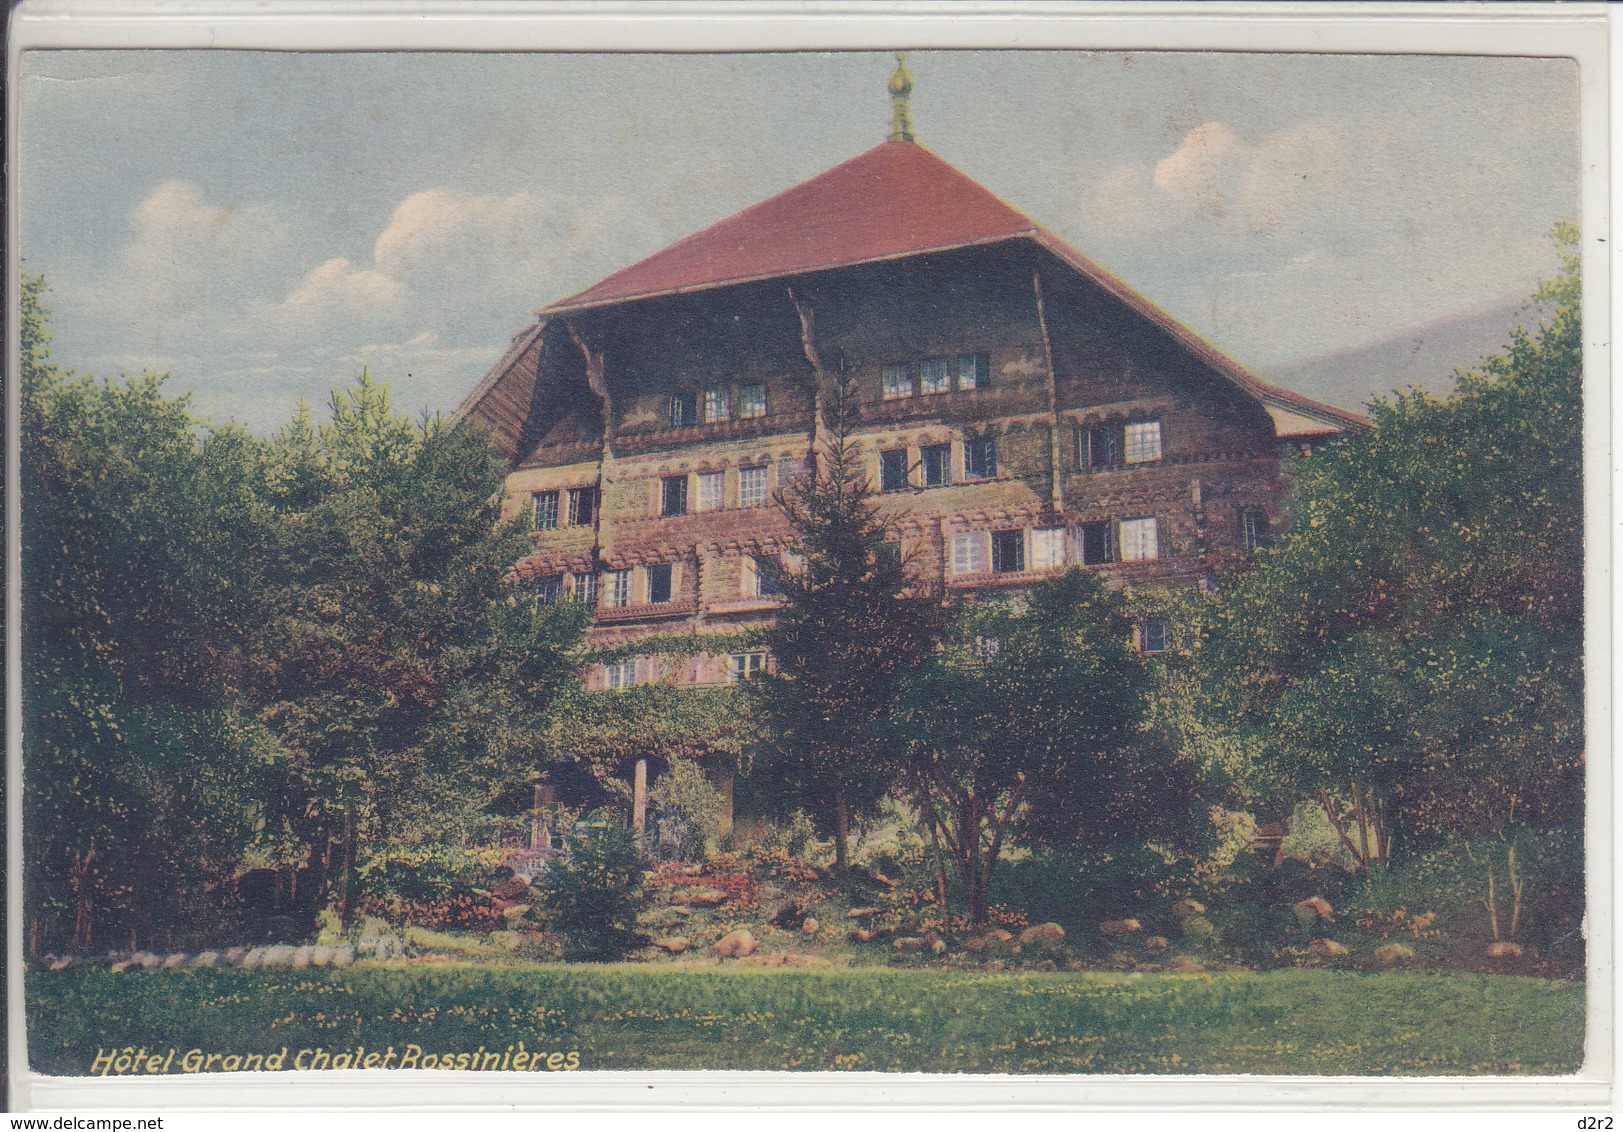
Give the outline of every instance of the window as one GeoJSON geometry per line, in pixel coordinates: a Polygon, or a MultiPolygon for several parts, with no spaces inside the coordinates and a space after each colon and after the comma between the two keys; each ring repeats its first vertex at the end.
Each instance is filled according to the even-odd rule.
{"type": "Polygon", "coordinates": [[[697,424],[696,401],[695,396],[690,393],[673,394],[670,403],[670,423],[672,428],[678,428],[697,424]]]}
{"type": "Polygon", "coordinates": [[[783,457],[778,460],[777,465],[778,487],[780,491],[785,490],[804,476],[805,472],[805,462],[802,458],[790,457],[783,457]]]}
{"type": "Polygon", "coordinates": [[[1065,528],[1049,528],[1030,530],[1030,568],[1034,570],[1044,570],[1063,566],[1065,561],[1065,528]]]}
{"type": "Polygon", "coordinates": [[[595,604],[598,596],[598,579],[594,573],[586,572],[573,574],[573,592],[576,599],[589,604],[595,604]]]}
{"type": "Polygon", "coordinates": [[[629,569],[610,571],[607,576],[606,583],[609,607],[624,607],[630,605],[631,583],[631,573],[629,569]]]}
{"type": "Polygon", "coordinates": [[[1114,560],[1113,525],[1109,519],[1081,524],[1077,529],[1081,560],[1084,565],[1096,565],[1108,563],[1114,560]]]}
{"type": "Polygon", "coordinates": [[[662,481],[662,515],[666,517],[679,516],[687,513],[688,495],[688,476],[665,477],[662,481]]]}
{"type": "Polygon", "coordinates": [[[994,479],[998,473],[998,464],[997,441],[993,436],[965,441],[965,473],[967,478],[984,479],[994,479]]]}
{"type": "Polygon", "coordinates": [[[591,525],[595,522],[597,511],[597,489],[593,487],[584,487],[569,490],[568,521],[571,526],[591,525]]]}
{"type": "Polygon", "coordinates": [[[966,532],[953,535],[951,569],[954,574],[984,573],[987,569],[987,541],[983,532],[966,532]]]}
{"type": "Polygon", "coordinates": [[[1024,534],[1022,530],[994,532],[991,536],[992,571],[1005,573],[1020,572],[1025,569],[1024,534]]]}
{"type": "Polygon", "coordinates": [[[736,682],[766,671],[767,652],[751,652],[730,654],[728,658],[728,678],[730,682],[736,682]]]}
{"type": "Polygon", "coordinates": [[[727,421],[730,417],[730,398],[728,389],[713,389],[703,392],[703,420],[708,423],[727,421]]]}
{"type": "Polygon", "coordinates": [[[697,479],[697,511],[714,511],[722,509],[724,501],[725,472],[720,472],[698,474],[697,479]]]}
{"type": "Polygon", "coordinates": [[[767,469],[763,466],[742,468],[739,472],[739,507],[757,507],[765,502],[767,490],[767,469]]]}
{"type": "Polygon", "coordinates": [[[1078,450],[1080,466],[1084,468],[1110,467],[1118,463],[1117,429],[1109,426],[1078,429],[1078,450]]]}
{"type": "Polygon", "coordinates": [[[1256,550],[1269,546],[1270,536],[1270,526],[1266,513],[1259,509],[1246,509],[1241,514],[1243,546],[1248,550],[1256,550]]]}
{"type": "Polygon", "coordinates": [[[925,486],[939,486],[951,483],[950,468],[950,445],[943,444],[921,448],[921,460],[923,472],[923,481],[925,486]]]}
{"type": "Polygon", "coordinates": [[[1158,543],[1157,520],[1153,517],[1123,519],[1119,524],[1120,554],[1122,561],[1130,561],[1154,559],[1158,557],[1158,543]]]}
{"type": "Polygon", "coordinates": [[[888,399],[910,397],[913,392],[911,368],[906,364],[886,365],[883,370],[883,398],[888,399]]]}
{"type": "Polygon", "coordinates": [[[744,419],[764,417],[767,412],[767,395],[766,386],[762,384],[753,384],[741,387],[739,394],[739,416],[744,419]]]}
{"type": "Polygon", "coordinates": [[[637,674],[639,658],[631,658],[605,665],[605,688],[618,690],[631,687],[638,683],[637,674]]]}
{"type": "Polygon", "coordinates": [[[977,635],[973,641],[973,653],[979,659],[988,661],[994,659],[1000,652],[1001,643],[999,639],[977,635]]]}
{"type": "Polygon", "coordinates": [[[957,372],[958,388],[962,390],[972,390],[986,387],[989,382],[989,360],[986,354],[963,354],[954,359],[957,372]]]}
{"type": "Polygon", "coordinates": [[[1151,653],[1165,651],[1169,646],[1169,624],[1166,618],[1159,617],[1148,617],[1139,621],[1137,627],[1138,646],[1142,652],[1151,653]]]}
{"type": "Polygon", "coordinates": [[[646,569],[648,588],[648,602],[656,604],[672,601],[673,567],[668,563],[649,565],[646,569]]]}
{"type": "Polygon", "coordinates": [[[548,604],[555,601],[559,598],[561,591],[562,577],[555,575],[546,575],[537,578],[537,601],[542,604],[548,604]]]}
{"type": "Polygon", "coordinates": [[[556,529],[558,522],[558,513],[559,497],[557,491],[536,493],[532,496],[533,518],[533,530],[547,530],[556,529]]]}
{"type": "Polygon", "coordinates": [[[951,389],[952,359],[943,357],[927,359],[919,364],[920,386],[921,392],[925,394],[944,393],[951,389]]]}
{"type": "Polygon", "coordinates": [[[1162,455],[1160,421],[1155,421],[1129,423],[1125,427],[1125,462],[1130,464],[1160,460],[1162,455]]]}
{"type": "Polygon", "coordinates": [[[761,597],[778,596],[784,593],[777,576],[769,571],[783,569],[782,559],[774,557],[756,557],[751,562],[750,572],[754,596],[761,597]]]}
{"type": "Polygon", "coordinates": [[[908,487],[908,452],[904,449],[880,452],[881,491],[886,492],[902,491],[908,487]]]}

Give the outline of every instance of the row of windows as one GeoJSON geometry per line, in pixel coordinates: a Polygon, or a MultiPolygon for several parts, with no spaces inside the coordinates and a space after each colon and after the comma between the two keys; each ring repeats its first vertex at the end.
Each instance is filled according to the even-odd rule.
{"type": "Polygon", "coordinates": [[[1157,461],[1162,458],[1161,425],[1159,419],[1077,428],[1077,455],[1079,469],[1089,469],[1157,461]]]}
{"type": "MultiPolygon", "coordinates": [[[[605,571],[601,576],[589,572],[543,576],[537,579],[536,597],[545,604],[567,596],[594,605],[600,601],[604,608],[621,608],[636,604],[663,604],[673,600],[680,582],[679,564],[664,563],[635,568],[605,571]]],[[[783,594],[776,571],[781,570],[781,561],[775,557],[746,558],[741,590],[748,597],[771,597],[783,594]]]]}
{"type": "MultiPolygon", "coordinates": [[[[663,477],[661,483],[661,516],[666,517],[720,510],[727,506],[726,473],[719,471],[663,477]]],[[[768,498],[768,467],[764,465],[738,468],[737,506],[745,508],[762,506],[768,498]]],[[[778,486],[787,487],[804,473],[804,460],[786,456],[777,462],[778,486]]]]}
{"type": "Polygon", "coordinates": [[[598,492],[596,486],[567,489],[567,511],[560,509],[561,495],[557,490],[532,493],[532,527],[537,530],[549,530],[558,528],[566,517],[568,526],[592,525],[596,520],[598,505],[598,492]]]}
{"type": "Polygon", "coordinates": [[[1010,573],[1056,569],[1072,561],[1091,566],[1117,561],[1153,560],[1160,557],[1158,523],[1154,516],[1087,522],[1073,528],[1057,527],[956,533],[952,538],[950,568],[952,574],[1010,573]]]}
{"type": "MultiPolygon", "coordinates": [[[[734,389],[719,387],[696,392],[684,392],[671,395],[669,416],[671,428],[691,426],[700,423],[716,423],[730,420],[734,414],[734,389]]],[[[736,389],[736,414],[739,419],[761,418],[767,415],[767,390],[765,384],[749,384],[736,389]]]]}
{"type": "MultiPolygon", "coordinates": [[[[911,458],[911,450],[905,448],[880,451],[880,491],[885,492],[903,491],[915,486],[929,487],[946,485],[954,482],[950,443],[919,447],[916,461],[911,458]]],[[[963,445],[963,475],[966,480],[996,479],[999,467],[997,441],[991,437],[967,439],[963,445]]]]}
{"type": "MultiPolygon", "coordinates": [[[[604,665],[604,686],[609,689],[620,690],[641,684],[658,682],[660,674],[658,657],[639,656],[604,665]]],[[[727,681],[736,682],[767,671],[768,655],[765,651],[728,654],[727,681]]]]}
{"type": "Polygon", "coordinates": [[[985,354],[961,354],[928,358],[915,362],[886,365],[882,370],[882,396],[886,399],[906,398],[918,393],[923,395],[945,393],[955,388],[966,391],[987,387],[989,383],[989,357],[985,354]]]}

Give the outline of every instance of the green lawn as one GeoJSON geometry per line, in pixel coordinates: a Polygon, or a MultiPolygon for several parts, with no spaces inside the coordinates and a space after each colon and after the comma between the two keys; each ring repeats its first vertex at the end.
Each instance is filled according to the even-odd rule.
{"type": "Polygon", "coordinates": [[[178,1072],[186,1051],[266,1054],[287,1047],[289,1067],[300,1049],[402,1051],[410,1044],[435,1055],[508,1050],[578,1052],[581,1069],[863,1070],[1043,1073],[1543,1074],[1575,1073],[1583,1058],[1584,988],[1506,976],[1430,973],[1364,974],[1310,970],[1218,974],[960,973],[902,970],[688,970],[643,966],[415,967],[291,971],[33,972],[28,981],[30,1061],[41,1073],[89,1073],[99,1048],[178,1049],[171,1071],[178,1072]]]}

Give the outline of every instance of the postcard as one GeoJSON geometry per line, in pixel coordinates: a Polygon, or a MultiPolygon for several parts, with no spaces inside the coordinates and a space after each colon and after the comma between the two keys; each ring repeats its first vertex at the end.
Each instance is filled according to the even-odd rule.
{"type": "Polygon", "coordinates": [[[1254,20],[1193,11],[987,9],[984,26],[917,11],[863,28],[825,15],[654,7],[624,24],[563,10],[447,9],[440,35],[409,19],[280,17],[231,8],[109,31],[24,5],[13,69],[12,542],[12,1091],[19,1108],[287,1103],[288,1090],[335,1104],[594,1104],[627,1082],[663,1082],[648,1103],[698,1101],[747,1079],[756,1102],[972,1101],[988,1082],[1045,1105],[1245,1095],[1265,1105],[1280,1081],[1325,1105],[1351,1093],[1425,1105],[1470,1079],[1512,1104],[1605,1104],[1611,1080],[1607,593],[1590,582],[1605,559],[1606,324],[1604,15],[1446,8],[1451,47],[1351,5],[1254,20]]]}

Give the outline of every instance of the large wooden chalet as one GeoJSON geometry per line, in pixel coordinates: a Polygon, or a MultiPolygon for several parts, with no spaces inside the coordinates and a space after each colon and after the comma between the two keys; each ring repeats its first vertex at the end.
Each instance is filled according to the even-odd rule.
{"type": "MultiPolygon", "coordinates": [[[[949,591],[1028,583],[1077,562],[1126,583],[1198,583],[1217,557],[1259,545],[1282,517],[1281,451],[1361,426],[1361,418],[1265,384],[1062,240],[914,141],[901,102],[891,140],[546,307],[465,402],[460,412],[486,425],[511,465],[505,513],[531,517],[536,545],[518,570],[544,597],[569,594],[596,605],[593,642],[610,645],[654,633],[737,629],[770,620],[780,599],[757,563],[785,552],[792,534],[772,495],[803,470],[815,438],[814,403],[844,377],[861,387],[858,439],[871,477],[914,559],[949,591]]],[[[654,679],[698,684],[740,678],[766,661],[759,653],[601,665],[589,678],[594,687],[619,687],[654,679]]],[[[1152,625],[1143,646],[1165,647],[1152,625]]]]}

